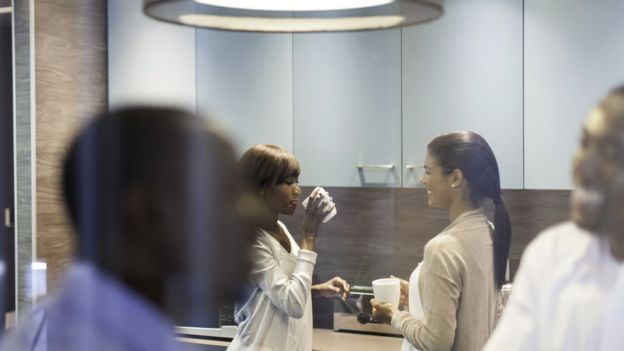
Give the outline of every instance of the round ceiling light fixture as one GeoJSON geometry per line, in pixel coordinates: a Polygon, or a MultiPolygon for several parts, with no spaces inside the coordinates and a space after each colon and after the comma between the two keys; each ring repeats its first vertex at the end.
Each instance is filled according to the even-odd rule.
{"type": "Polygon", "coordinates": [[[371,30],[397,27],[426,22],[440,17],[443,12],[443,0],[144,0],[143,12],[154,19],[185,25],[223,30],[265,32],[314,32],[371,30]]]}

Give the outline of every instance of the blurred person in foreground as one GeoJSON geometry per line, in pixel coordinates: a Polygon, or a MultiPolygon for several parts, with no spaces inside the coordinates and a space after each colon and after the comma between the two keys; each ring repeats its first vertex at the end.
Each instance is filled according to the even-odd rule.
{"type": "Polygon", "coordinates": [[[77,258],[71,265],[60,289],[41,304],[6,338],[0,348],[4,350],[84,351],[89,350],[181,350],[183,345],[175,341],[173,324],[184,323],[200,325],[213,315],[222,301],[236,293],[249,267],[246,252],[251,243],[253,226],[242,220],[240,215],[245,199],[237,181],[235,156],[229,143],[199,118],[177,109],[135,107],[123,109],[102,115],[89,122],[73,141],[64,163],[64,196],[77,233],[77,258]]]}
{"type": "Polygon", "coordinates": [[[584,350],[624,350],[624,118],[624,85],[610,93],[590,114],[584,126],[580,143],[574,159],[573,174],[575,186],[571,196],[571,221],[560,224],[544,231],[525,250],[509,301],[498,326],[484,349],[488,351],[509,350],[524,350],[565,351],[584,350]]]}

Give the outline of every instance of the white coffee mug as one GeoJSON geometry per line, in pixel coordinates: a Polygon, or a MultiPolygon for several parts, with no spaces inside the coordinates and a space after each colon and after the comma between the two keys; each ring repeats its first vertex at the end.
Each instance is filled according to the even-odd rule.
{"type": "MultiPolygon", "coordinates": [[[[326,223],[334,217],[337,213],[337,208],[336,208],[334,203],[330,199],[330,197],[328,193],[324,188],[320,187],[317,186],[313,191],[318,189],[318,192],[324,197],[327,202],[327,206],[334,205],[334,208],[323,218],[322,223],[326,223]]],[[[302,203],[301,203],[303,207],[307,208],[308,202],[310,198],[310,196],[309,196],[304,199],[302,203]]]]}
{"type": "Polygon", "coordinates": [[[382,279],[377,279],[372,282],[373,290],[375,299],[381,302],[385,303],[389,303],[398,308],[400,297],[400,280],[397,278],[380,278],[382,279]]]}

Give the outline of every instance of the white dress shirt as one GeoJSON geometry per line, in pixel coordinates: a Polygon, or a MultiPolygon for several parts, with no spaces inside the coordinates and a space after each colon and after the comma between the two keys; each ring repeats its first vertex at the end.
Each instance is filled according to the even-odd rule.
{"type": "Polygon", "coordinates": [[[610,253],[608,245],[604,240],[582,230],[572,223],[566,222],[549,229],[538,236],[526,249],[514,282],[513,290],[499,324],[484,350],[489,351],[507,350],[511,351],[520,350],[566,351],[583,350],[601,351],[624,350],[624,264],[616,261],[610,253]]]}
{"type": "Polygon", "coordinates": [[[252,258],[253,266],[250,276],[251,283],[249,292],[245,301],[236,307],[236,319],[239,324],[237,333],[228,350],[297,351],[312,351],[312,323],[311,290],[312,276],[317,256],[315,252],[300,249],[284,225],[280,222],[279,224],[291,243],[291,253],[287,252],[277,240],[264,230],[259,229],[252,250],[252,258]]]}

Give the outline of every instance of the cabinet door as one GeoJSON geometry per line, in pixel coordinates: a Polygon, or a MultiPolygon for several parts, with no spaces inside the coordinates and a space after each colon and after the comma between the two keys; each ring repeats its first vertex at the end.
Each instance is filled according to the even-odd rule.
{"type": "Polygon", "coordinates": [[[198,29],[197,36],[197,99],[199,112],[210,116],[229,130],[240,152],[244,152],[248,148],[259,143],[275,144],[292,151],[292,34],[268,34],[228,32],[198,29]]]}
{"type": "Polygon", "coordinates": [[[589,112],[609,90],[622,83],[624,75],[624,46],[621,41],[624,34],[624,22],[621,17],[624,12],[624,2],[615,0],[595,2],[589,1],[543,0],[525,0],[525,138],[526,174],[525,187],[540,189],[569,189],[572,185],[572,157],[578,145],[582,126],[589,112]]]}
{"type": "Polygon", "coordinates": [[[501,183],[504,188],[523,188],[523,75],[522,0],[487,0],[481,1],[447,0],[445,4],[445,13],[440,19],[424,25],[404,28],[402,37],[403,59],[403,156],[404,187],[418,186],[420,181],[410,166],[423,164],[428,142],[440,134],[462,130],[470,130],[481,134],[488,142],[496,155],[501,175],[501,183]]]}
{"type": "Polygon", "coordinates": [[[187,27],[173,25],[151,19],[143,14],[141,1],[115,0],[108,0],[108,80],[109,107],[117,107],[129,104],[143,103],[150,104],[180,106],[195,112],[195,76],[195,29],[187,27]]]}
{"type": "Polygon", "coordinates": [[[350,33],[294,34],[294,133],[295,153],[300,162],[302,170],[300,179],[303,185],[348,186],[400,186],[401,142],[400,126],[401,106],[400,98],[401,84],[400,29],[379,31],[350,33]]]}

